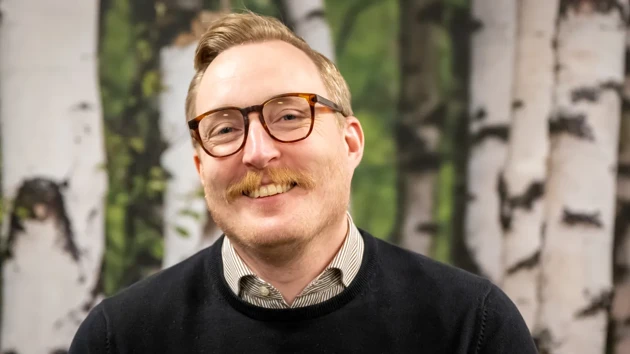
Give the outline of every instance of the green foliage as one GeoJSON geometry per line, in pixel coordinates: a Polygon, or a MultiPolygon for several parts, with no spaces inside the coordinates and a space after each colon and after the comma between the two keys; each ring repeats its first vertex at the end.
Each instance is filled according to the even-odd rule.
{"type": "Polygon", "coordinates": [[[351,30],[342,55],[337,58],[337,65],[347,81],[353,96],[353,109],[364,130],[366,143],[363,159],[354,176],[352,194],[352,214],[357,225],[371,231],[376,237],[387,238],[392,228],[396,211],[396,184],[395,151],[392,130],[392,123],[396,110],[398,87],[397,35],[398,31],[398,3],[394,0],[385,0],[371,1],[369,6],[356,6],[366,2],[362,0],[344,1],[327,0],[326,3],[328,19],[335,39],[339,40],[340,32],[345,22],[351,17],[356,16],[355,26],[351,30]]]}
{"type": "Polygon", "coordinates": [[[159,158],[164,148],[157,126],[156,98],[160,88],[155,31],[156,25],[151,16],[152,7],[150,2],[123,0],[112,0],[104,18],[102,42],[100,57],[101,88],[104,112],[109,179],[110,186],[106,216],[107,243],[103,278],[105,293],[109,295],[145,276],[160,265],[163,252],[162,237],[162,221],[158,211],[165,186],[165,174],[159,166],[159,158]]]}

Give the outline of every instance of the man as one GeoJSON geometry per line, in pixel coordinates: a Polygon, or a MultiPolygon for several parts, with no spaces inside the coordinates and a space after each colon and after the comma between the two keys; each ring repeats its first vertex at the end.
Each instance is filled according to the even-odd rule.
{"type": "Polygon", "coordinates": [[[195,59],[196,74],[192,81],[186,103],[187,118],[195,146],[194,160],[213,219],[226,234],[213,245],[177,265],[143,280],[95,306],[77,333],[69,353],[536,353],[529,331],[513,303],[489,281],[380,241],[356,227],[347,211],[353,172],[362,158],[364,138],[359,120],[352,115],[348,87],[335,66],[276,20],[248,13],[228,15],[212,24],[199,43],[195,59]]]}

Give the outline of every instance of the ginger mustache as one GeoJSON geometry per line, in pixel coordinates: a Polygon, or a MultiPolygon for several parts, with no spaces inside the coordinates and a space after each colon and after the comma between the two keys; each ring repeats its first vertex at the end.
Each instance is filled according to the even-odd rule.
{"type": "Polygon", "coordinates": [[[313,178],[305,173],[287,168],[268,168],[264,172],[254,171],[248,171],[244,177],[239,181],[229,186],[226,192],[226,201],[231,202],[240,196],[247,195],[261,187],[261,183],[264,175],[266,174],[270,179],[272,184],[298,186],[305,189],[313,189],[315,186],[315,182],[313,178]]]}

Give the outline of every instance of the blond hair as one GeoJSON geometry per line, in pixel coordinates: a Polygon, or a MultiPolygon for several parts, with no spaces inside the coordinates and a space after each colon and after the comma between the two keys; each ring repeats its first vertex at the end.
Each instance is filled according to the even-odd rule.
{"type": "Polygon", "coordinates": [[[195,103],[198,86],[206,69],[219,54],[233,47],[241,44],[262,42],[274,40],[280,40],[288,43],[298,48],[310,57],[317,67],[325,87],[330,97],[326,97],[341,106],[343,116],[352,116],[350,91],[346,82],[333,62],[318,52],[314,50],[301,38],[294,34],[291,30],[278,20],[272,17],[261,16],[251,12],[226,14],[213,22],[201,37],[195,53],[194,66],[196,72],[190,84],[185,105],[187,121],[195,117],[195,103]]]}

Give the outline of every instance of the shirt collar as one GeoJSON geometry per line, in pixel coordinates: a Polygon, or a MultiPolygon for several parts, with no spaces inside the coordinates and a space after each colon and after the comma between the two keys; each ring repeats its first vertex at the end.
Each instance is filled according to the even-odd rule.
{"type": "MultiPolygon", "coordinates": [[[[348,229],[346,237],[342,246],[333,259],[322,273],[331,268],[337,269],[341,272],[343,285],[346,287],[352,282],[359,270],[364,251],[364,243],[359,231],[352,219],[351,215],[347,211],[348,229]]],[[[257,276],[245,263],[233,247],[227,236],[224,239],[222,247],[222,259],[225,279],[228,285],[237,296],[240,294],[240,283],[242,278],[246,276],[257,276]]]]}

